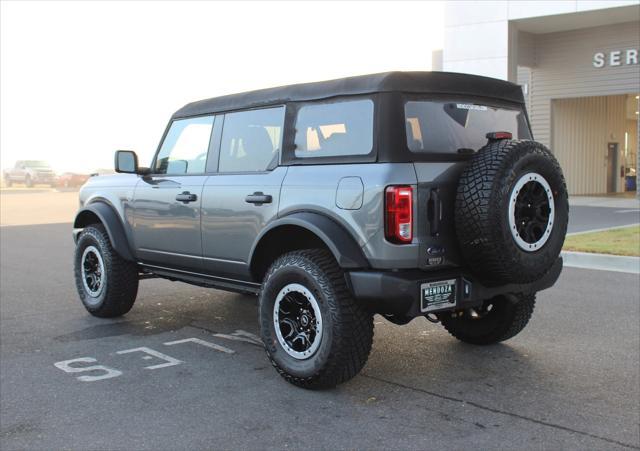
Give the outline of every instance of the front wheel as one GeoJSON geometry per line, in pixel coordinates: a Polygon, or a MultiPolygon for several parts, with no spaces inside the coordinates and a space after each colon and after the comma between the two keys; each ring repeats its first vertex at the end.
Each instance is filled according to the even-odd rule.
{"type": "Polygon", "coordinates": [[[27,175],[25,179],[25,184],[27,188],[32,188],[34,184],[30,176],[27,175]]]}
{"type": "Polygon", "coordinates": [[[529,321],[535,306],[535,294],[520,294],[518,295],[507,295],[497,296],[483,302],[481,306],[463,311],[443,314],[439,317],[442,324],[451,335],[463,342],[479,345],[487,345],[501,342],[513,337],[523,330],[529,321]]]}
{"type": "Polygon", "coordinates": [[[354,377],[366,363],[372,345],[373,331],[373,315],[363,306],[354,300],[347,289],[343,273],[333,257],[327,250],[311,249],[291,252],[283,255],[272,264],[265,277],[259,301],[259,315],[261,335],[268,357],[280,375],[292,384],[306,388],[324,388],[333,387],[354,377]]]}
{"type": "Polygon", "coordinates": [[[128,312],[132,307],[136,299],[138,287],[138,270],[135,264],[121,258],[113,249],[106,231],[102,225],[95,224],[85,228],[80,235],[76,247],[74,263],[74,268],[76,287],[81,300],[86,310],[94,316],[107,318],[121,316],[128,312]]]}

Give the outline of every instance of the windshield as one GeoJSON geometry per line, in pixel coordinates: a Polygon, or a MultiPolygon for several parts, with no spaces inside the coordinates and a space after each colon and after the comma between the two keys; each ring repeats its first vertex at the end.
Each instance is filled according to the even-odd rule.
{"type": "Polygon", "coordinates": [[[25,167],[42,168],[49,168],[50,166],[47,162],[43,161],[32,160],[28,160],[24,162],[25,167]]]}
{"type": "Polygon", "coordinates": [[[408,148],[413,152],[424,153],[465,153],[464,149],[478,150],[487,143],[486,133],[504,131],[512,133],[514,139],[531,139],[530,132],[523,110],[469,103],[428,101],[410,101],[405,103],[405,117],[408,148]]]}

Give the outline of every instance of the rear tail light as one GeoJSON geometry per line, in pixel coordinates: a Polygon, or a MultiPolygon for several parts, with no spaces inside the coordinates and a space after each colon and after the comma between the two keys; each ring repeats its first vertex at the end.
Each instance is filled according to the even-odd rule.
{"type": "Polygon", "coordinates": [[[489,140],[499,140],[506,139],[511,140],[512,138],[512,133],[508,132],[501,131],[488,133],[487,132],[486,137],[489,140]]]}
{"type": "Polygon", "coordinates": [[[410,243],[413,238],[412,221],[413,191],[410,186],[391,186],[386,188],[385,195],[385,235],[388,241],[399,244],[403,244],[410,243]]]}

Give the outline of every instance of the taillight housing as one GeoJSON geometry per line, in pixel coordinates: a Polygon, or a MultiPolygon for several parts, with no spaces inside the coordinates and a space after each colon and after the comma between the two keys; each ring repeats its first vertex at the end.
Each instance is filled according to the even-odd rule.
{"type": "Polygon", "coordinates": [[[497,132],[486,133],[486,138],[489,140],[499,140],[506,139],[511,140],[512,138],[512,132],[499,131],[497,132]]]}
{"type": "Polygon", "coordinates": [[[411,243],[413,239],[413,227],[412,223],[413,217],[413,190],[411,186],[388,186],[385,191],[385,236],[388,241],[398,244],[404,244],[411,243]]]}

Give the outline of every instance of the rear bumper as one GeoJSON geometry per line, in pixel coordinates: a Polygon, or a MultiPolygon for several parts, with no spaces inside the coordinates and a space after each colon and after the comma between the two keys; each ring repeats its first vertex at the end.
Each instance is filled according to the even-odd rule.
{"type": "Polygon", "coordinates": [[[421,310],[421,284],[436,281],[450,279],[456,279],[456,305],[446,310],[471,307],[497,295],[538,292],[554,285],[560,275],[562,268],[562,258],[558,258],[550,270],[540,279],[534,282],[526,284],[508,284],[496,286],[486,286],[468,272],[459,269],[428,272],[417,270],[393,271],[352,271],[347,273],[347,281],[353,295],[357,300],[368,304],[378,313],[392,315],[398,318],[409,319],[426,314],[421,310]]]}

